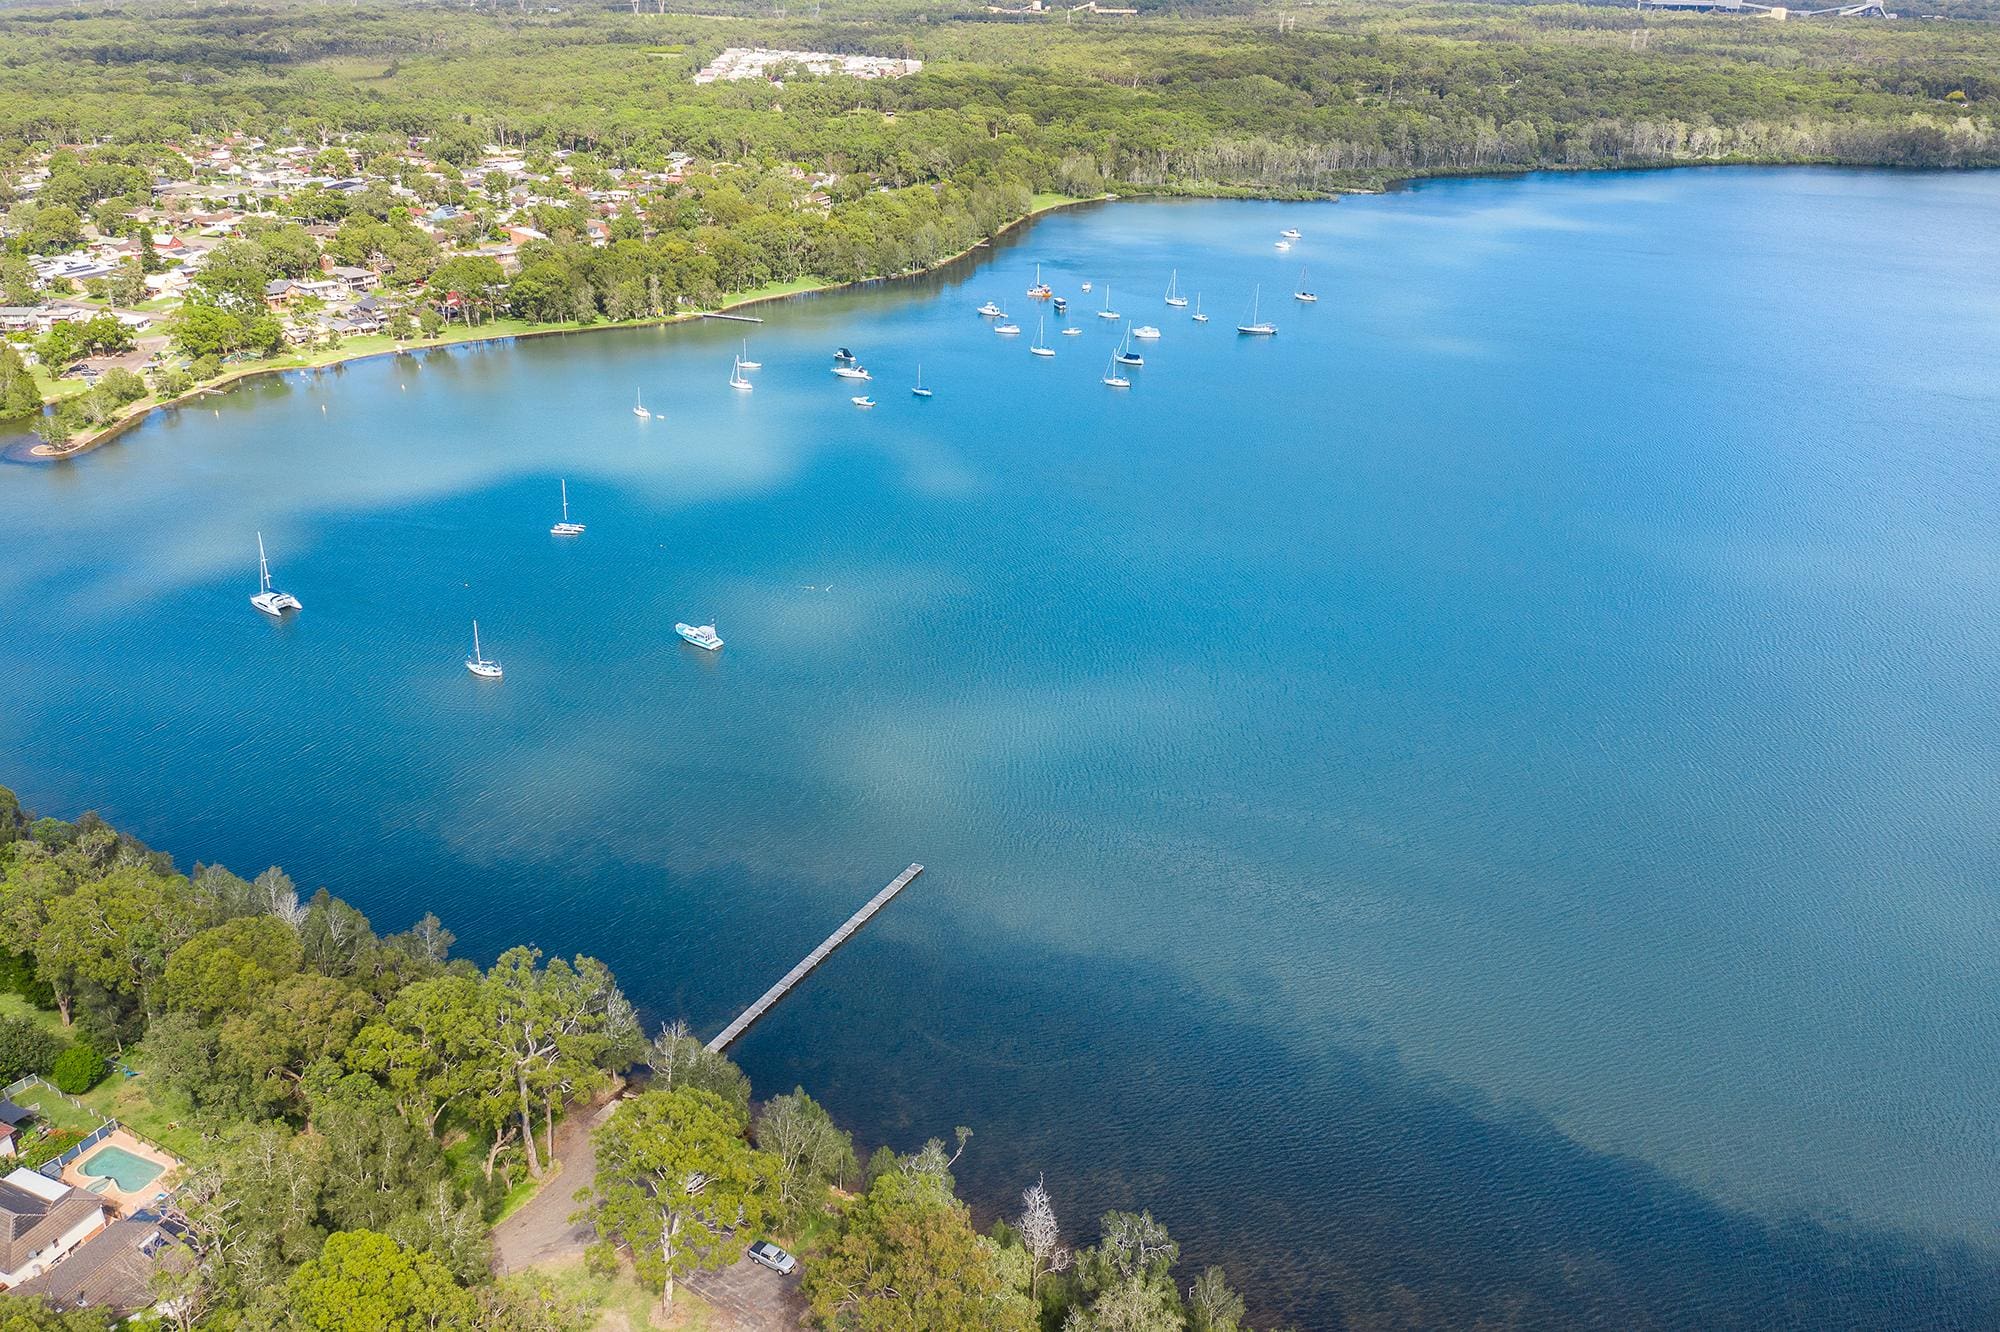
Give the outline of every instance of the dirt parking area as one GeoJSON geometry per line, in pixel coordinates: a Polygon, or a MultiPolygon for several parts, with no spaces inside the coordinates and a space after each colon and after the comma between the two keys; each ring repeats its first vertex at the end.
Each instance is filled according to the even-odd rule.
{"type": "Polygon", "coordinates": [[[804,1326],[806,1306],[800,1287],[800,1271],[784,1277],[746,1258],[728,1268],[713,1272],[700,1272],[690,1277],[685,1283],[713,1307],[716,1316],[711,1325],[719,1332],[792,1332],[804,1326]]]}

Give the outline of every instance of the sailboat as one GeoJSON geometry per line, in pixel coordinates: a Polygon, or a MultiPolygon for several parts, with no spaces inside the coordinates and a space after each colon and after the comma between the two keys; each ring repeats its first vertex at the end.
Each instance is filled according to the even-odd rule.
{"type": "Polygon", "coordinates": [[[273,590],[271,577],[260,532],[257,536],[259,554],[259,569],[260,591],[250,598],[251,604],[259,610],[275,617],[281,617],[287,611],[295,611],[303,609],[301,603],[289,593],[273,590]]]}
{"type": "Polygon", "coordinates": [[[566,479],[562,479],[561,484],[561,520],[550,528],[551,535],[560,536],[577,536],[583,534],[586,529],[584,524],[572,522],[569,518],[567,504],[566,479]]]}
{"type": "Polygon", "coordinates": [[[919,362],[917,369],[917,381],[912,390],[912,395],[921,398],[929,398],[933,396],[933,391],[922,384],[921,366],[919,362]]]}
{"type": "Polygon", "coordinates": [[[1278,330],[1275,324],[1262,321],[1259,316],[1260,287],[1253,289],[1253,306],[1248,321],[1237,326],[1239,334],[1261,336],[1275,335],[1278,330]]]}
{"type": "Polygon", "coordinates": [[[642,395],[635,391],[635,405],[632,410],[634,415],[642,419],[651,419],[654,414],[643,405],[642,395]]]}
{"type": "Polygon", "coordinates": [[[1170,282],[1165,297],[1165,304],[1171,307],[1180,308],[1186,307],[1189,303],[1187,298],[1179,294],[1177,290],[1177,269],[1170,274],[1170,282]]]}
{"type": "Polygon", "coordinates": [[[1055,355],[1054,350],[1045,343],[1045,319],[1038,324],[1038,330],[1035,342],[1031,347],[1031,353],[1039,357],[1049,358],[1055,355]]]}
{"type": "Polygon", "coordinates": [[[742,391],[751,391],[754,387],[753,383],[744,375],[745,364],[740,357],[735,360],[729,382],[730,388],[742,391]]]}
{"type": "Polygon", "coordinates": [[[738,359],[738,369],[743,370],[753,370],[762,368],[761,363],[750,359],[748,355],[747,344],[747,339],[744,339],[742,355],[738,359]]]}
{"type": "Polygon", "coordinates": [[[1302,267],[1300,275],[1299,287],[1294,294],[1295,300],[1304,303],[1316,303],[1318,299],[1317,295],[1309,289],[1306,280],[1306,269],[1302,267]]]}
{"type": "Polygon", "coordinates": [[[1192,317],[1193,322],[1204,323],[1209,322],[1209,316],[1202,312],[1201,307],[1201,297],[1199,292],[1195,299],[1195,311],[1192,317]]]}
{"type": "Polygon", "coordinates": [[[473,620],[473,653],[465,659],[466,669],[475,676],[486,679],[501,679],[503,674],[501,664],[495,661],[484,658],[479,641],[477,621],[473,620]]]}
{"type": "Polygon", "coordinates": [[[1048,299],[1052,294],[1052,289],[1041,279],[1041,265],[1037,263],[1034,284],[1029,287],[1026,294],[1032,299],[1048,299]]]}
{"type": "Polygon", "coordinates": [[[1138,353],[1131,350],[1131,330],[1128,324],[1125,340],[1114,354],[1114,360],[1120,364],[1135,366],[1143,365],[1143,357],[1138,353]]]}
{"type": "Polygon", "coordinates": [[[1118,374],[1114,363],[1108,361],[1105,375],[1102,378],[1102,383],[1113,388],[1125,389],[1131,387],[1130,380],[1118,374]]]}
{"type": "Polygon", "coordinates": [[[1115,320],[1121,317],[1110,305],[1111,289],[1107,286],[1104,296],[1104,306],[1097,314],[1100,319],[1115,320]]]}

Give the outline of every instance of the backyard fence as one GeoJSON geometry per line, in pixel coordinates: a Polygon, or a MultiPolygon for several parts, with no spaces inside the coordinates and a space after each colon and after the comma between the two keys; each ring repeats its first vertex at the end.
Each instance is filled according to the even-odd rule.
{"type": "Polygon", "coordinates": [[[64,1168],[118,1129],[121,1125],[114,1119],[107,1120],[62,1154],[38,1167],[39,1171],[50,1179],[59,1179],[64,1168]]]}

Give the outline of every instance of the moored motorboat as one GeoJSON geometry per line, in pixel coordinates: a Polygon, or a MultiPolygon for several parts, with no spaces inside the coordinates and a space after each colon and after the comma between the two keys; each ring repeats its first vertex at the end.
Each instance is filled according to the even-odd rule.
{"type": "Polygon", "coordinates": [[[872,380],[872,374],[863,367],[856,364],[850,364],[833,367],[833,373],[837,376],[848,379],[859,380],[872,380]]]}
{"type": "Polygon", "coordinates": [[[674,626],[677,634],[688,643],[711,651],[718,650],[724,642],[717,636],[714,625],[692,625],[685,623],[678,623],[674,626]]]}
{"type": "Polygon", "coordinates": [[[864,395],[860,395],[849,398],[852,404],[859,408],[871,408],[876,405],[875,401],[872,396],[864,395]]]}

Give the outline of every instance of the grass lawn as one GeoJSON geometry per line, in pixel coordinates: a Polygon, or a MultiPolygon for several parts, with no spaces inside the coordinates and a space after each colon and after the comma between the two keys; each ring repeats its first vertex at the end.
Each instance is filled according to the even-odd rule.
{"type": "Polygon", "coordinates": [[[1038,211],[1063,204],[1072,203],[1080,201],[1079,197],[1056,193],[1044,193],[1034,193],[1031,198],[1030,211],[1038,211]]]}
{"type": "MultiPolygon", "coordinates": [[[[45,1111],[52,1122],[65,1127],[93,1128],[103,1120],[115,1118],[141,1136],[151,1139],[183,1159],[200,1162],[211,1155],[196,1132],[180,1125],[187,1115],[186,1107],[154,1104],[148,1063],[142,1046],[129,1049],[119,1062],[141,1071],[138,1077],[128,1077],[115,1069],[105,1081],[79,1098],[88,1113],[80,1112],[53,1093],[37,1089],[17,1098],[21,1104],[45,1111]],[[37,1096],[49,1104],[39,1105],[37,1096]]],[[[18,994],[0,994],[0,1016],[30,1019],[67,1038],[57,1014],[35,1008],[18,994]]]]}
{"type": "Polygon", "coordinates": [[[104,1123],[102,1117],[88,1110],[80,1110],[73,1106],[59,1093],[45,1087],[33,1087],[15,1096],[16,1103],[32,1111],[46,1124],[52,1127],[90,1132],[104,1123]]]}
{"type": "Polygon", "coordinates": [[[812,276],[807,276],[788,280],[769,283],[750,290],[728,294],[721,303],[725,306],[749,300],[762,299],[810,290],[827,285],[825,279],[812,276]]]}

